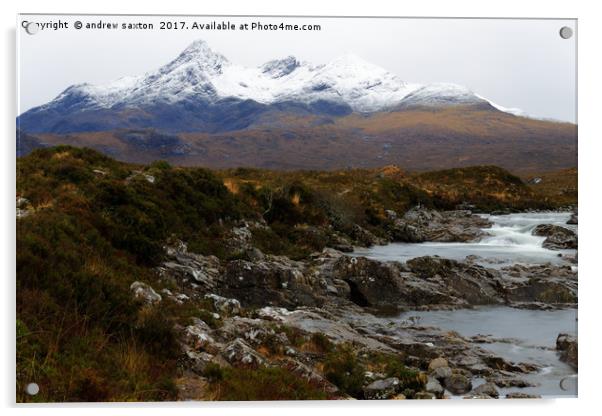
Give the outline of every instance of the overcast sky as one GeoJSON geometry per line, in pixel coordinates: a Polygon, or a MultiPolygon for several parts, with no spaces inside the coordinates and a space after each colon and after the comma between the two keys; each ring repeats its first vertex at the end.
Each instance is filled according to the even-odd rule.
{"type": "Polygon", "coordinates": [[[51,100],[70,85],[84,82],[101,83],[127,75],[139,75],[153,70],[171,61],[194,39],[205,39],[211,47],[235,63],[252,66],[290,55],[316,64],[325,63],[344,53],[351,52],[396,74],[405,81],[418,83],[447,82],[461,84],[502,106],[519,108],[534,116],[575,122],[576,35],[567,41],[558,36],[561,26],[575,27],[574,20],[498,20],[369,18],[361,19],[290,18],[130,17],[102,17],[105,22],[154,22],[155,30],[74,30],[74,21],[98,22],[101,18],[88,16],[21,16],[21,20],[32,20],[38,22],[69,22],[68,30],[43,30],[29,36],[22,28],[18,27],[19,81],[19,112],[23,111],[51,100]],[[307,32],[172,30],[158,30],[161,20],[207,23],[213,21],[229,21],[237,24],[254,22],[321,25],[321,31],[307,32]]]}

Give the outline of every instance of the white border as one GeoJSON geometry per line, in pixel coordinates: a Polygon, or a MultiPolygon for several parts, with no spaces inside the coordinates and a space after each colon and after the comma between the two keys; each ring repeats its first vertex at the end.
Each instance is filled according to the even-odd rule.
{"type": "Polygon", "coordinates": [[[601,376],[599,303],[602,295],[600,265],[596,260],[600,247],[600,169],[602,136],[600,129],[602,110],[600,106],[602,69],[600,63],[599,43],[602,38],[602,17],[593,1],[545,1],[509,0],[495,3],[475,0],[422,0],[418,2],[396,2],[380,0],[327,2],[323,0],[278,1],[273,0],[194,2],[181,0],[133,2],[125,4],[123,0],[103,0],[99,2],[60,0],[31,0],[27,1],[5,0],[0,3],[3,39],[2,45],[3,121],[1,185],[3,200],[0,218],[3,222],[4,236],[0,262],[6,272],[2,274],[2,330],[0,393],[8,414],[48,413],[81,415],[82,410],[78,405],[56,406],[42,408],[14,406],[14,290],[15,250],[14,245],[15,139],[15,22],[17,13],[100,13],[195,14],[344,15],[367,15],[465,17],[539,17],[579,19],[579,139],[580,231],[581,249],[579,255],[580,286],[579,313],[580,350],[579,399],[567,399],[536,401],[457,401],[384,403],[364,402],[330,403],[315,402],[232,404],[218,403],[183,406],[164,404],[86,406],[85,414],[102,415],[109,413],[157,415],[173,412],[183,415],[243,413],[247,416],[272,414],[305,415],[316,412],[344,412],[349,415],[364,415],[370,411],[382,414],[398,414],[402,412],[442,412],[450,414],[506,415],[510,413],[526,411],[549,414],[586,414],[602,404],[597,402],[601,376]]]}

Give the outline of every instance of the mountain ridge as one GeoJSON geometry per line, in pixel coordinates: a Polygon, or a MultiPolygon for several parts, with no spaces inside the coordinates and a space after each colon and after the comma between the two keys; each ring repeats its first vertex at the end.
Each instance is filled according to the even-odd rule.
{"type": "Polygon", "coordinates": [[[196,40],[170,62],[154,71],[138,76],[123,77],[105,84],[78,84],[70,86],[50,102],[27,111],[18,117],[18,127],[24,131],[61,133],[109,130],[115,128],[153,127],[171,131],[225,131],[243,128],[252,123],[252,119],[274,109],[281,111],[284,106],[288,111],[339,116],[354,113],[371,113],[419,107],[440,108],[457,105],[488,105],[493,109],[513,113],[462,86],[448,83],[418,84],[408,83],[396,75],[353,54],[345,54],[322,66],[300,61],[293,56],[272,60],[256,67],[246,67],[232,63],[223,55],[212,50],[204,40],[196,40]],[[239,119],[250,118],[239,123],[219,122],[226,112],[235,112],[239,119]],[[174,124],[161,118],[172,117],[173,110],[181,114],[174,124]]]}

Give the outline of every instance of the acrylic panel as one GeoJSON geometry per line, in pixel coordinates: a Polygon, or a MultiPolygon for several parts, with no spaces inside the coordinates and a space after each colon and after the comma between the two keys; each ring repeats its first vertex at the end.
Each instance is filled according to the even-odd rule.
{"type": "Polygon", "coordinates": [[[17,34],[16,206],[17,222],[16,401],[21,402],[332,400],[568,398],[577,396],[577,115],[576,84],[577,20],[571,19],[404,18],[400,17],[75,15],[18,15],[17,34]]]}

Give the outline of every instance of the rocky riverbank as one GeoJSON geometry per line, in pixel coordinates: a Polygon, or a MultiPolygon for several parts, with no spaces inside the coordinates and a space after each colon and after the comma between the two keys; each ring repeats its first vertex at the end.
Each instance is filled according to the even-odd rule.
{"type": "MultiPolygon", "coordinates": [[[[132,285],[132,293],[152,308],[161,308],[163,303],[197,307],[200,313],[187,325],[177,325],[182,353],[178,383],[181,399],[199,400],[216,399],[215,390],[220,381],[212,374],[229,369],[285,369],[324,393],[329,398],[386,399],[414,398],[424,399],[460,396],[470,398],[500,398],[500,388],[534,386],[525,376],[541,369],[533,363],[509,361],[481,347],[490,342],[512,342],[484,337],[467,337],[411,321],[385,325],[376,315],[407,310],[471,308],[480,305],[506,305],[512,307],[545,310],[577,306],[577,273],[571,265],[515,265],[494,269],[475,264],[471,259],[460,261],[431,256],[417,257],[405,263],[376,261],[363,257],[352,257],[330,247],[313,254],[307,259],[295,261],[283,256],[266,255],[249,243],[254,230],[265,225],[244,223],[232,231],[229,243],[245,254],[240,258],[227,261],[190,252],[184,242],[178,242],[166,247],[167,260],[157,268],[159,291],[139,281],[132,285]]],[[[459,241],[482,238],[491,222],[466,212],[439,212],[415,209],[399,219],[393,218],[398,231],[397,238],[412,242],[430,238],[439,241],[459,241]]],[[[560,336],[557,347],[564,359],[576,368],[576,341],[567,336],[560,336]]],[[[539,227],[534,233],[543,230],[557,244],[564,244],[572,230],[539,227]]],[[[533,395],[512,392],[507,397],[529,397],[533,395]]]]}

